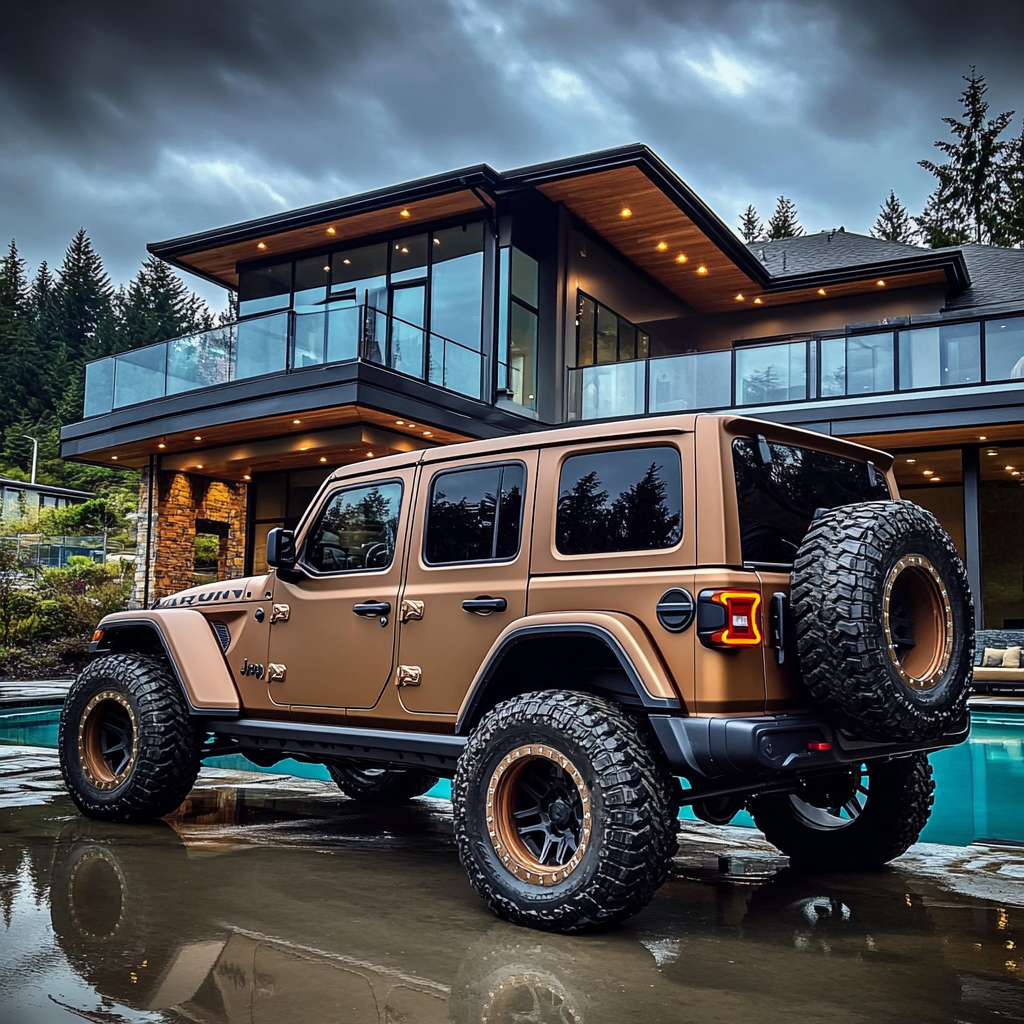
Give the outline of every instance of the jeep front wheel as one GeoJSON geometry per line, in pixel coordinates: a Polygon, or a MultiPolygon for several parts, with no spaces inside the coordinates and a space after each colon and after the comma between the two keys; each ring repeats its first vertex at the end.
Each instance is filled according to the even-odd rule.
{"type": "Polygon", "coordinates": [[[87,666],[70,689],[61,712],[58,741],[61,770],[70,795],[81,812],[93,818],[112,821],[134,822],[158,819],[178,807],[190,791],[199,773],[201,740],[179,686],[165,663],[153,658],[130,654],[101,657],[87,666]]]}
{"type": "Polygon", "coordinates": [[[518,697],[497,706],[476,726],[458,763],[452,796],[456,839],[461,861],[475,890],[499,916],[518,924],[568,933],[623,919],[645,907],[664,880],[677,847],[678,785],[634,721],[606,700],[579,693],[548,691],[518,697]]]}

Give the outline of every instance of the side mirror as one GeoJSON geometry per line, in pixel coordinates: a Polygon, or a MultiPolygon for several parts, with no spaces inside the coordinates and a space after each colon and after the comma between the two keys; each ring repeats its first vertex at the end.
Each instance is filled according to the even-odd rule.
{"type": "Polygon", "coordinates": [[[275,528],[268,533],[267,542],[267,562],[270,567],[285,569],[291,569],[295,566],[296,558],[294,531],[281,528],[275,528]]]}

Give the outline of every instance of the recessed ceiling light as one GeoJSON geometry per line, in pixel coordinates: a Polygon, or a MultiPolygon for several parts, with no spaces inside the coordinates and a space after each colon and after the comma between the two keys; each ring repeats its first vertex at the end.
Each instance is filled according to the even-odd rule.
{"type": "Polygon", "coordinates": [[[295,425],[299,425],[301,421],[299,420],[301,419],[293,419],[293,424],[295,425]]]}
{"type": "Polygon", "coordinates": [[[411,428],[415,428],[416,426],[416,424],[410,421],[407,425],[411,428]]]}
{"type": "Polygon", "coordinates": [[[113,455],[112,454],[111,459],[116,461],[118,458],[118,456],[117,455],[113,455]]]}
{"type": "Polygon", "coordinates": [[[333,227],[329,227],[325,230],[327,234],[332,236],[336,234],[336,229],[333,227]]]}
{"type": "Polygon", "coordinates": [[[432,436],[432,432],[426,430],[422,432],[424,436],[432,436]]]}
{"type": "Polygon", "coordinates": [[[926,476],[931,476],[933,475],[933,471],[929,470],[924,470],[923,473],[926,476]]]}
{"type": "Polygon", "coordinates": [[[409,251],[407,247],[402,247],[400,251],[404,254],[408,254],[409,251]]]}
{"type": "Polygon", "coordinates": [[[688,258],[684,253],[679,253],[675,259],[677,263],[682,264],[686,263],[688,258]]]}
{"type": "Polygon", "coordinates": [[[247,481],[251,480],[251,476],[249,474],[245,474],[244,476],[243,474],[243,479],[247,481]]]}
{"type": "Polygon", "coordinates": [[[820,296],[825,296],[826,292],[824,288],[819,288],[816,293],[820,296]]]}
{"type": "Polygon", "coordinates": [[[441,243],[441,239],[435,236],[433,239],[433,244],[438,245],[442,244],[441,243]]]}
{"type": "Polygon", "coordinates": [[[1012,465],[1008,465],[1004,468],[1008,471],[1012,471],[1014,468],[1012,465]]]}
{"type": "Polygon", "coordinates": [[[996,456],[998,453],[995,451],[988,451],[990,452],[986,452],[987,456],[996,456]]]}
{"type": "Polygon", "coordinates": [[[166,447],[165,443],[162,443],[162,442],[158,444],[158,448],[163,449],[166,447]]]}
{"type": "Polygon", "coordinates": [[[342,261],[344,265],[351,265],[351,260],[347,258],[346,258],[342,260],[342,261]]]}
{"type": "Polygon", "coordinates": [[[400,216],[404,218],[408,218],[412,216],[408,209],[403,208],[400,212],[400,216]]]}
{"type": "Polygon", "coordinates": [[[329,265],[325,265],[322,269],[326,272],[330,272],[330,267],[329,265]]]}
{"type": "Polygon", "coordinates": [[[754,304],[758,304],[758,305],[762,304],[762,300],[761,297],[756,297],[754,300],[754,304]]]}
{"type": "Polygon", "coordinates": [[[884,287],[886,283],[884,280],[878,280],[875,284],[879,287],[884,287]]]}
{"type": "Polygon", "coordinates": [[[1017,476],[1021,475],[1020,471],[1013,471],[1011,475],[1017,476]]]}
{"type": "Polygon", "coordinates": [[[197,464],[197,468],[201,469],[203,468],[203,464],[197,464]]]}
{"type": "Polygon", "coordinates": [[[940,477],[936,476],[932,476],[930,480],[930,482],[940,482],[940,477]]]}
{"type": "Polygon", "coordinates": [[[979,440],[982,441],[986,440],[988,438],[984,435],[980,435],[982,436],[979,436],[979,440]]]}
{"type": "Polygon", "coordinates": [[[366,455],[366,457],[371,458],[373,457],[373,453],[371,452],[367,452],[366,455]]]}
{"type": "Polygon", "coordinates": [[[307,451],[312,446],[300,446],[300,451],[307,451]]]}
{"type": "Polygon", "coordinates": [[[257,245],[257,249],[260,250],[265,250],[267,247],[266,243],[261,241],[257,245]]]}
{"type": "Polygon", "coordinates": [[[738,293],[735,297],[735,301],[743,302],[745,299],[744,295],[742,293],[738,293]]]}
{"type": "Polygon", "coordinates": [[[396,420],[396,425],[400,425],[398,426],[404,425],[404,421],[402,420],[396,420]]]}
{"type": "Polygon", "coordinates": [[[916,459],[912,458],[907,458],[906,461],[909,464],[914,464],[916,463],[916,459]]]}
{"type": "Polygon", "coordinates": [[[631,209],[627,207],[623,207],[619,214],[621,218],[627,219],[631,217],[632,213],[631,209]]]}
{"type": "Polygon", "coordinates": [[[660,241],[656,246],[657,250],[663,252],[668,249],[668,243],[664,241],[660,241]]]}
{"type": "Polygon", "coordinates": [[[702,264],[697,268],[696,273],[701,276],[706,276],[709,272],[707,267],[702,264]]]}
{"type": "Polygon", "coordinates": [[[195,441],[201,441],[202,439],[203,438],[199,435],[194,436],[194,438],[195,441]]]}
{"type": "Polygon", "coordinates": [[[326,463],[327,460],[326,457],[320,457],[320,460],[318,460],[322,463],[326,463]]]}

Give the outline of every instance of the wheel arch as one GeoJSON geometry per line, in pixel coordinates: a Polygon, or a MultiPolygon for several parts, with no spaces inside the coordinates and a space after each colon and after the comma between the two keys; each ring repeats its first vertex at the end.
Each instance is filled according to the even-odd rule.
{"type": "Polygon", "coordinates": [[[531,691],[555,688],[585,692],[650,712],[682,709],[682,703],[663,663],[636,623],[621,615],[613,613],[591,613],[569,616],[546,614],[525,617],[511,624],[498,637],[478,671],[460,709],[455,727],[457,736],[467,734],[487,711],[502,701],[531,691]]]}
{"type": "Polygon", "coordinates": [[[104,634],[90,645],[90,653],[96,656],[118,653],[133,653],[161,656],[166,659],[193,715],[227,717],[239,714],[241,710],[240,697],[218,643],[206,618],[200,612],[189,609],[168,609],[139,613],[127,612],[105,617],[96,628],[104,634]]]}

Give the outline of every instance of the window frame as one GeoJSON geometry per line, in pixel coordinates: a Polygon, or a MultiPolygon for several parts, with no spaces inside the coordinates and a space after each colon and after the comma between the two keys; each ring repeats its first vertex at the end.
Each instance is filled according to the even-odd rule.
{"type": "Polygon", "coordinates": [[[308,575],[315,578],[321,578],[370,573],[383,574],[392,571],[397,563],[400,567],[399,548],[402,535],[402,520],[405,513],[406,493],[405,481],[400,477],[388,477],[377,480],[345,482],[325,495],[316,516],[312,520],[302,539],[301,553],[296,564],[308,575]],[[392,559],[387,567],[331,570],[320,570],[312,566],[308,560],[308,549],[312,537],[327,509],[338,495],[350,491],[381,486],[392,483],[398,484],[400,490],[398,524],[395,539],[395,548],[392,559]]]}
{"type": "Polygon", "coordinates": [[[605,303],[581,289],[577,289],[576,312],[576,337],[575,366],[611,366],[627,362],[636,362],[650,360],[650,335],[637,324],[620,314],[605,303]],[[616,317],[616,360],[601,362],[597,360],[598,346],[598,326],[599,312],[602,308],[616,317]],[[583,305],[585,301],[593,304],[594,308],[593,324],[595,329],[589,343],[591,363],[581,363],[581,356],[583,345],[581,326],[583,305]],[[620,343],[623,323],[634,331],[634,355],[623,359],[620,343]],[[646,355],[639,355],[641,336],[646,340],[646,355]]]}
{"type": "Polygon", "coordinates": [[[439,469],[430,478],[425,497],[420,555],[423,566],[432,569],[457,568],[478,565],[493,565],[508,564],[517,560],[523,551],[523,527],[526,514],[526,495],[529,482],[529,471],[525,462],[517,459],[512,459],[439,469]],[[477,470],[489,470],[498,469],[502,471],[499,481],[492,538],[492,551],[495,550],[499,528],[501,492],[505,467],[520,466],[523,472],[522,507],[515,554],[502,558],[471,559],[441,562],[431,562],[427,556],[427,543],[435,485],[438,480],[446,475],[477,470]]]}
{"type": "Polygon", "coordinates": [[[648,443],[634,444],[619,444],[607,447],[577,448],[564,453],[558,461],[551,513],[550,537],[551,551],[557,560],[575,560],[661,556],[681,549],[686,540],[686,472],[687,464],[684,451],[680,446],[663,438],[657,438],[648,443]],[[665,547],[570,553],[563,552],[558,544],[558,517],[561,492],[562,474],[567,463],[578,456],[611,454],[625,451],[637,452],[651,449],[666,449],[672,451],[679,461],[680,484],[679,503],[679,538],[675,544],[665,547]]]}

